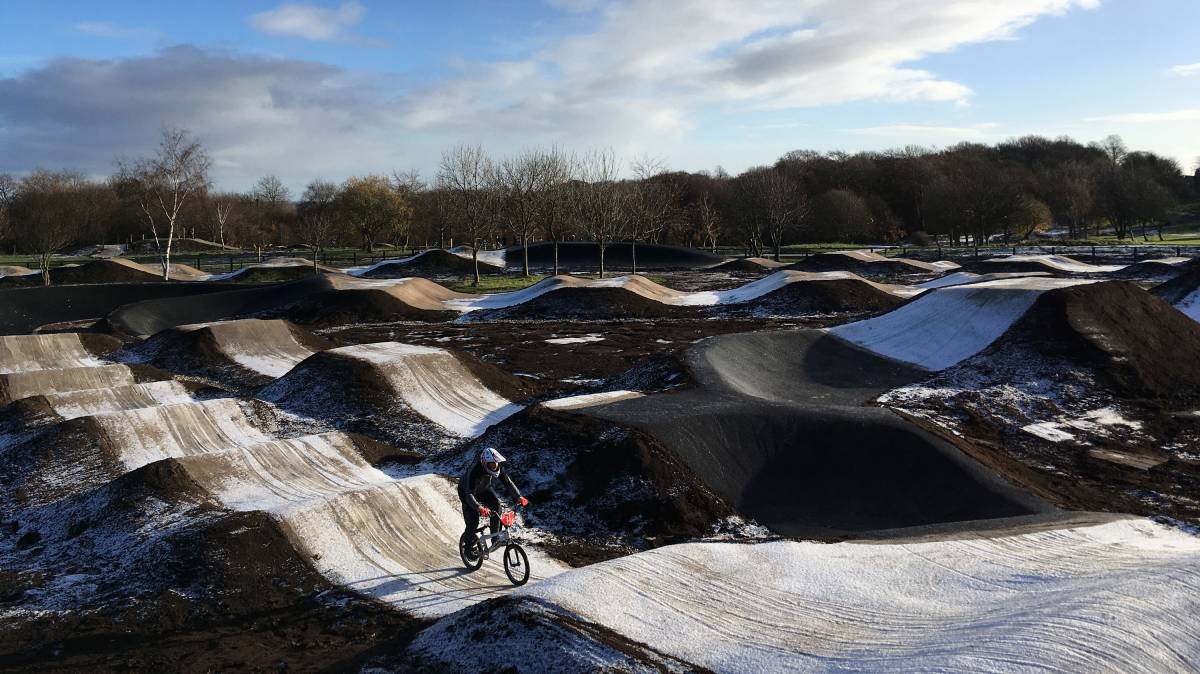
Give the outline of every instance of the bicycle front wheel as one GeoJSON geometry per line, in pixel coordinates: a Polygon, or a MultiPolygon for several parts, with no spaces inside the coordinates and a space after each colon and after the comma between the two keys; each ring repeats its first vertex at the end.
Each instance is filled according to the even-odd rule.
{"type": "Polygon", "coordinates": [[[507,576],[512,583],[516,586],[524,585],[528,580],[530,576],[530,567],[528,557],[523,548],[519,545],[514,543],[506,546],[504,554],[504,568],[507,576]]]}
{"type": "Polygon", "coordinates": [[[479,569],[483,562],[483,546],[481,541],[472,533],[464,533],[460,538],[459,545],[460,557],[466,568],[472,571],[479,569]]]}

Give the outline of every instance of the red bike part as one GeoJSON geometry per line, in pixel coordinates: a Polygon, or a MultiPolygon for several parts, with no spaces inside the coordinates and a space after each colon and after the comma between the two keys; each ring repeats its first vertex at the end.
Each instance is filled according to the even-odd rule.
{"type": "Polygon", "coordinates": [[[510,511],[503,514],[500,519],[502,524],[506,527],[510,527],[515,523],[516,513],[511,511],[510,511]]]}

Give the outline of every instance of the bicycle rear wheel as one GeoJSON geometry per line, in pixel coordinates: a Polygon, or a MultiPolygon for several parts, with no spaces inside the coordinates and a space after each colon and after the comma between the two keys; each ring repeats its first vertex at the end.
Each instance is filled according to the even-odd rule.
{"type": "Polygon", "coordinates": [[[460,557],[466,568],[472,571],[479,569],[483,562],[483,546],[481,541],[472,533],[464,533],[460,538],[459,545],[460,557]]]}
{"type": "Polygon", "coordinates": [[[506,575],[515,586],[520,586],[526,583],[530,576],[530,567],[528,557],[524,549],[519,545],[514,543],[508,545],[505,549],[503,562],[506,575]]]}

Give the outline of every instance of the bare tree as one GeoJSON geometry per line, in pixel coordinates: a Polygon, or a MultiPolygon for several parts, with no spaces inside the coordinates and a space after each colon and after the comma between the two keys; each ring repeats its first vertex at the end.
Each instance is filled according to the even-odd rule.
{"type": "Polygon", "coordinates": [[[254,215],[259,221],[257,229],[259,235],[258,255],[261,263],[263,247],[270,244],[282,244],[285,237],[285,231],[294,214],[290,191],[279,178],[273,175],[267,175],[257,181],[251,193],[255,207],[254,215]]]}
{"type": "Polygon", "coordinates": [[[208,175],[211,161],[201,144],[193,139],[187,130],[173,127],[164,127],[158,149],[154,156],[138,160],[131,165],[119,165],[119,172],[126,175],[132,194],[151,229],[159,256],[163,279],[170,280],[170,257],[178,220],[186,204],[208,188],[210,183],[208,175]],[[160,223],[163,229],[160,236],[160,223]]]}
{"type": "Polygon", "coordinates": [[[553,275],[559,275],[559,245],[573,230],[574,220],[572,216],[572,197],[578,161],[573,155],[567,155],[556,147],[552,147],[543,154],[545,165],[545,177],[542,191],[537,200],[537,212],[543,235],[552,243],[553,267],[553,275]]]}
{"type": "Polygon", "coordinates": [[[314,275],[318,270],[318,262],[321,251],[329,240],[337,223],[338,187],[332,182],[314,178],[307,186],[297,207],[297,225],[301,240],[312,248],[314,275]]]}
{"type": "Polygon", "coordinates": [[[715,254],[721,230],[721,220],[719,212],[710,193],[706,191],[695,204],[693,210],[696,226],[702,237],[702,245],[710,247],[711,251],[715,254]]]}
{"type": "Polygon", "coordinates": [[[49,263],[51,256],[75,241],[81,230],[83,189],[87,187],[81,175],[73,172],[52,172],[38,169],[22,180],[14,195],[10,199],[10,209],[15,239],[20,248],[38,255],[44,285],[48,287],[51,283],[49,263]]]}
{"type": "Polygon", "coordinates": [[[763,193],[766,199],[766,209],[768,233],[773,249],[774,261],[779,261],[781,249],[786,235],[791,231],[798,229],[801,223],[805,220],[810,208],[807,196],[798,183],[777,171],[772,170],[763,174],[764,186],[763,193]]]}
{"type": "Polygon", "coordinates": [[[628,210],[628,233],[631,239],[631,264],[633,273],[637,274],[636,244],[640,239],[649,240],[664,228],[674,215],[679,195],[679,188],[666,174],[666,165],[661,159],[644,156],[631,163],[634,182],[626,203],[628,210]]]}
{"type": "Polygon", "coordinates": [[[11,206],[16,196],[18,188],[18,182],[9,173],[0,174],[0,242],[8,239],[12,234],[11,206]]]}
{"type": "Polygon", "coordinates": [[[522,275],[528,279],[529,273],[528,245],[542,227],[539,217],[539,209],[545,205],[541,202],[546,193],[549,168],[546,153],[540,150],[527,150],[516,156],[504,159],[496,166],[495,175],[497,192],[505,225],[522,247],[522,275]]]}
{"type": "Polygon", "coordinates": [[[482,245],[491,239],[494,227],[496,196],[493,189],[495,172],[492,160],[480,145],[458,145],[442,154],[438,176],[438,186],[446,196],[445,206],[452,219],[458,226],[472,252],[473,270],[473,285],[478,285],[480,280],[478,253],[482,245]]]}
{"type": "Polygon", "coordinates": [[[241,195],[233,193],[217,193],[208,199],[210,222],[210,236],[222,246],[226,245],[226,233],[230,228],[232,220],[235,215],[244,204],[245,198],[241,195]]]}
{"type": "Polygon", "coordinates": [[[619,162],[611,149],[593,151],[582,158],[579,167],[579,180],[572,196],[574,219],[582,232],[599,246],[600,278],[605,276],[605,252],[608,244],[622,235],[625,231],[626,213],[623,202],[624,195],[618,182],[619,162]]]}

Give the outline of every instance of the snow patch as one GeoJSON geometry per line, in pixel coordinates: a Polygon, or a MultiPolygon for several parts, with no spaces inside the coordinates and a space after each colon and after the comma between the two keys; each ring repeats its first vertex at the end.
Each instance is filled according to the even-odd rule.
{"type": "Polygon", "coordinates": [[[584,336],[545,339],[544,342],[551,344],[561,345],[583,343],[599,342],[605,340],[601,333],[590,333],[584,336]]]}

